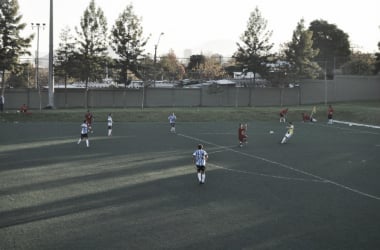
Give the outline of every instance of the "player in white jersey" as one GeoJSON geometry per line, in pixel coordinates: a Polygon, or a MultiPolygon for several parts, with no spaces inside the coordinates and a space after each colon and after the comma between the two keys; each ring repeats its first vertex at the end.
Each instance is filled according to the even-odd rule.
{"type": "Polygon", "coordinates": [[[111,136],[112,134],[112,129],[113,123],[112,114],[110,114],[112,113],[108,114],[107,121],[108,132],[108,136],[111,136]]]}
{"type": "Polygon", "coordinates": [[[206,162],[208,159],[208,153],[203,149],[203,145],[201,144],[200,143],[197,147],[197,149],[193,154],[193,162],[195,163],[197,170],[197,176],[200,184],[204,184],[205,182],[205,176],[206,162]]]}
{"type": "Polygon", "coordinates": [[[89,147],[88,130],[89,130],[88,127],[86,120],[85,119],[81,125],[81,135],[79,141],[78,139],[78,143],[79,145],[81,141],[84,140],[86,141],[86,146],[89,147]]]}
{"type": "Polygon", "coordinates": [[[176,117],[174,113],[174,111],[171,115],[170,114],[168,118],[170,125],[170,132],[171,132],[175,133],[175,129],[176,117]]]}

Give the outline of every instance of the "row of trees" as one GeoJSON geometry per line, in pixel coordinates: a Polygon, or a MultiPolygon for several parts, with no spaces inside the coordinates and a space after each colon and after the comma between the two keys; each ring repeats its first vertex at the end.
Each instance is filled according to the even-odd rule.
{"type": "MultiPolygon", "coordinates": [[[[306,28],[303,18],[297,24],[290,41],[283,44],[279,52],[273,54],[272,50],[274,45],[271,41],[272,31],[267,29],[267,22],[257,7],[251,13],[245,30],[236,44],[237,49],[233,56],[227,60],[218,55],[207,56],[203,55],[193,55],[185,62],[179,60],[173,51],[159,57],[157,64],[149,54],[144,53],[144,49],[150,37],[144,37],[140,18],[134,13],[134,8],[132,4],[128,5],[117,18],[109,32],[107,21],[101,8],[96,6],[95,1],[91,0],[80,21],[80,26],[75,28],[75,35],[69,27],[61,30],[59,47],[55,52],[55,75],[56,81],[65,82],[77,80],[84,81],[87,87],[88,81],[101,81],[107,75],[120,83],[129,84],[131,79],[140,79],[146,81],[157,79],[179,80],[185,78],[196,78],[217,79],[231,76],[234,72],[253,73],[253,81],[259,75],[269,80],[275,84],[285,84],[307,78],[332,77],[337,69],[347,74],[377,74],[380,70],[380,52],[373,55],[353,52],[349,40],[349,36],[335,25],[323,20],[315,20],[306,28]]],[[[6,77],[5,73],[10,72],[8,79],[22,81],[22,72],[29,71],[30,65],[24,65],[20,63],[20,56],[30,55],[29,48],[34,35],[24,38],[20,36],[20,31],[24,29],[26,24],[21,23],[22,16],[18,12],[19,8],[17,0],[1,0],[0,5],[0,71],[2,75],[2,90],[4,91],[6,77]]],[[[380,50],[380,41],[378,45],[380,50]]]]}

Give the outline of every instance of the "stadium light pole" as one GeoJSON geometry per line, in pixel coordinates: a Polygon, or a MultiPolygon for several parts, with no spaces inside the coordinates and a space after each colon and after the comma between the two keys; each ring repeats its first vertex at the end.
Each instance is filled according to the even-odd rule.
{"type": "Polygon", "coordinates": [[[48,96],[49,96],[48,100],[48,104],[47,108],[54,108],[54,75],[53,70],[54,72],[53,65],[53,52],[54,54],[53,47],[53,20],[53,0],[50,0],[50,9],[49,28],[49,68],[48,87],[48,96]]]}
{"type": "Polygon", "coordinates": [[[35,63],[36,71],[35,80],[36,84],[36,88],[40,87],[39,86],[39,75],[38,77],[39,71],[39,33],[41,25],[43,29],[45,27],[45,23],[31,23],[32,27],[32,29],[36,28],[37,30],[37,41],[36,56],[35,63]]]}
{"type": "Polygon", "coordinates": [[[37,29],[37,42],[36,59],[36,64],[35,62],[36,68],[35,76],[36,82],[36,88],[38,88],[39,98],[39,110],[42,111],[42,104],[41,89],[39,83],[39,35],[40,27],[44,28],[45,27],[45,23],[32,23],[32,30],[35,26],[37,29]]]}
{"type": "Polygon", "coordinates": [[[157,48],[160,41],[161,36],[164,35],[164,32],[161,32],[158,38],[158,40],[154,47],[155,51],[154,52],[154,72],[155,70],[154,75],[154,87],[156,84],[157,68],[156,61],[157,63],[157,48]]]}
{"type": "Polygon", "coordinates": [[[324,74],[324,79],[325,95],[324,100],[325,98],[324,102],[326,106],[327,104],[327,97],[328,93],[327,82],[327,61],[325,61],[324,74]]]}

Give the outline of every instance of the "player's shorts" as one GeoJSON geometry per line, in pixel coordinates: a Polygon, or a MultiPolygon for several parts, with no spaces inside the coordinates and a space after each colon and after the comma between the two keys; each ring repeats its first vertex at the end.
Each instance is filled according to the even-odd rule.
{"type": "Polygon", "coordinates": [[[81,134],[81,139],[86,138],[88,138],[88,134],[81,134]]]}
{"type": "Polygon", "coordinates": [[[112,129],[112,126],[108,126],[108,129],[112,129]]]}
{"type": "Polygon", "coordinates": [[[290,136],[291,138],[293,134],[287,133],[286,132],[285,137],[287,137],[289,140],[290,136]]]}
{"type": "Polygon", "coordinates": [[[328,117],[328,119],[332,119],[332,114],[329,114],[328,117]]]}
{"type": "Polygon", "coordinates": [[[175,123],[170,123],[171,127],[175,127],[175,123]]]}
{"type": "Polygon", "coordinates": [[[206,167],[204,166],[202,166],[196,165],[197,171],[204,171],[206,167]]]}
{"type": "Polygon", "coordinates": [[[241,136],[239,136],[239,141],[242,142],[248,141],[247,140],[247,136],[245,135],[241,136]]]}

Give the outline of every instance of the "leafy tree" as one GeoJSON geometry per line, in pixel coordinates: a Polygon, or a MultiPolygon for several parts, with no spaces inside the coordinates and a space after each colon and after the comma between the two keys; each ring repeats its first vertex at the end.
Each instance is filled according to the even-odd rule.
{"type": "Polygon", "coordinates": [[[378,48],[379,52],[375,53],[375,62],[374,69],[374,73],[377,74],[380,72],[380,41],[378,44],[378,48]]]}
{"type": "Polygon", "coordinates": [[[76,31],[79,36],[78,43],[79,41],[79,55],[76,56],[76,60],[80,60],[81,70],[81,79],[86,81],[86,89],[88,88],[88,79],[95,80],[102,78],[104,71],[104,59],[107,53],[107,22],[104,13],[100,7],[96,8],[95,1],[91,0],[89,5],[84,12],[83,16],[81,19],[80,25],[81,31],[76,26],[76,31]]]}
{"type": "MultiPolygon", "coordinates": [[[[34,63],[27,61],[17,66],[20,69],[16,71],[11,71],[7,72],[7,76],[5,80],[5,86],[8,86],[14,88],[28,88],[30,87],[30,83],[34,81],[35,77],[34,63]]],[[[40,71],[40,77],[41,75],[43,79],[43,70],[40,71]]]]}
{"type": "Polygon", "coordinates": [[[326,68],[328,78],[333,78],[333,71],[338,68],[350,59],[351,52],[350,47],[349,36],[334,24],[330,24],[326,21],[322,20],[316,20],[310,23],[309,30],[313,32],[313,49],[319,49],[319,54],[314,58],[319,64],[322,68],[326,68]]]}
{"type": "Polygon", "coordinates": [[[344,74],[357,75],[372,75],[374,71],[375,60],[371,54],[363,54],[359,52],[355,53],[353,53],[350,60],[343,65],[342,66],[342,73],[344,74]]]}
{"type": "Polygon", "coordinates": [[[262,16],[257,6],[254,11],[250,15],[247,26],[247,30],[243,33],[240,39],[242,43],[237,43],[238,49],[234,56],[242,71],[244,73],[252,72],[254,77],[253,78],[253,83],[255,84],[257,72],[262,76],[267,75],[269,69],[268,65],[273,55],[270,52],[274,45],[274,44],[269,41],[272,35],[272,31],[267,31],[267,22],[262,16]]]}
{"type": "Polygon", "coordinates": [[[201,69],[202,65],[206,62],[206,57],[203,55],[191,55],[190,58],[187,68],[187,73],[190,77],[191,78],[195,78],[199,79],[202,77],[201,73],[201,69]]]}
{"type": "Polygon", "coordinates": [[[201,71],[204,78],[211,79],[219,79],[225,77],[227,74],[225,70],[223,68],[221,62],[221,56],[219,55],[212,55],[214,56],[206,57],[205,63],[200,66],[200,71],[201,71]]]}
{"type": "MultiPolygon", "coordinates": [[[[316,78],[321,70],[317,63],[313,61],[313,60],[320,50],[312,48],[313,41],[312,38],[313,32],[305,29],[304,21],[302,18],[297,25],[296,29],[293,33],[292,40],[291,42],[287,43],[284,52],[286,60],[289,64],[289,71],[285,73],[287,73],[289,77],[296,81],[300,79],[316,78]]],[[[283,65],[286,66],[287,64],[283,65]]]]}
{"type": "Polygon", "coordinates": [[[64,81],[65,87],[66,89],[67,81],[68,77],[74,75],[75,69],[78,65],[74,64],[75,48],[75,40],[73,36],[69,27],[65,27],[61,32],[60,37],[61,42],[59,43],[59,47],[56,52],[55,63],[55,76],[62,76],[64,81]]]}
{"type": "Polygon", "coordinates": [[[141,19],[134,12],[134,8],[132,4],[129,4],[126,8],[120,15],[113,26],[111,30],[110,43],[112,49],[114,50],[118,57],[116,60],[117,65],[120,70],[120,79],[119,81],[125,84],[125,86],[129,83],[128,78],[128,71],[132,72],[137,77],[141,78],[141,72],[139,72],[139,60],[142,55],[144,51],[143,47],[145,46],[149,38],[143,38],[143,29],[141,25],[141,19]]]}
{"type": "Polygon", "coordinates": [[[172,80],[182,80],[184,75],[185,75],[185,69],[183,65],[179,62],[173,50],[170,50],[168,54],[161,57],[160,64],[163,70],[164,74],[164,78],[172,80]]]}
{"type": "Polygon", "coordinates": [[[1,79],[2,77],[2,94],[4,94],[5,88],[5,72],[7,71],[16,72],[21,70],[22,66],[19,61],[20,56],[25,55],[31,55],[27,50],[30,46],[31,41],[33,38],[33,34],[28,37],[24,38],[20,36],[20,32],[26,27],[26,23],[20,23],[23,16],[18,13],[19,9],[19,5],[17,0],[1,0],[0,3],[0,71],[2,74],[1,79]]]}

